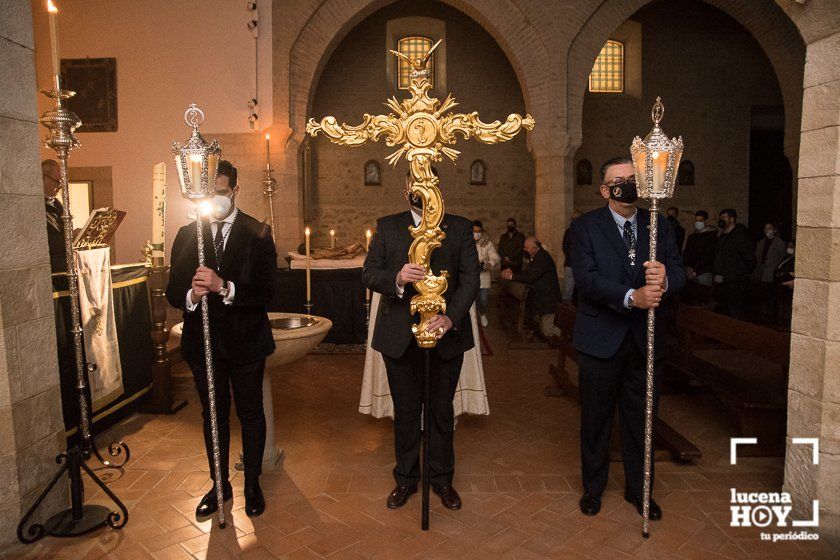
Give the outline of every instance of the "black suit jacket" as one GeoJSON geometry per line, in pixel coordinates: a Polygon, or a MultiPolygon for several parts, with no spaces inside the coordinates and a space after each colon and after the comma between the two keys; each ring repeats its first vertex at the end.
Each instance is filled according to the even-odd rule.
{"type": "Polygon", "coordinates": [[[531,302],[533,313],[539,315],[555,313],[556,304],[561,294],[555,261],[547,251],[541,248],[534,256],[528,266],[520,273],[513,275],[513,281],[526,283],[532,286],[531,297],[531,302]]]}
{"type": "MultiPolygon", "coordinates": [[[[413,239],[409,231],[414,222],[410,211],[379,218],[364,266],[364,282],[370,289],[382,295],[379,306],[371,347],[383,354],[396,359],[402,357],[414,336],[410,327],[419,320],[419,314],[413,317],[410,312],[410,300],[417,293],[412,284],[406,285],[402,298],[397,296],[396,276],[399,271],[408,261],[408,251],[413,239]]],[[[480,268],[475,243],[472,234],[472,223],[463,217],[445,214],[441,227],[446,236],[439,247],[432,254],[431,265],[434,273],[438,275],[442,269],[448,271],[448,288],[444,295],[447,304],[446,315],[453,321],[453,327],[438,342],[436,348],[443,359],[451,359],[474,346],[469,310],[478,295],[480,268]]]]}
{"type": "Polygon", "coordinates": [[[54,205],[45,199],[45,207],[47,226],[48,245],[50,258],[51,270],[54,273],[67,271],[64,233],[64,224],[62,218],[62,209],[59,204],[54,205]]]}
{"type": "MultiPolygon", "coordinates": [[[[208,294],[212,346],[214,358],[241,365],[257,361],[273,353],[275,346],[267,315],[267,307],[272,298],[274,273],[276,269],[276,251],[270,228],[240,210],[230,230],[221,263],[216,262],[209,223],[204,223],[205,266],[215,269],[221,278],[235,283],[235,291],[233,303],[227,306],[217,293],[208,294]]],[[[184,311],[184,324],[180,350],[187,361],[200,362],[204,357],[201,305],[191,312],[185,310],[185,300],[198,264],[196,223],[192,222],[180,229],[173,244],[169,280],[166,293],[170,305],[184,311]]]]}
{"type": "MultiPolygon", "coordinates": [[[[641,352],[646,354],[646,329],[647,311],[636,308],[629,310],[624,307],[624,299],[628,290],[639,288],[645,284],[643,263],[649,259],[650,212],[639,207],[637,218],[637,245],[636,266],[630,265],[626,246],[608,206],[589,212],[572,222],[572,268],[579,300],[573,338],[573,343],[577,351],[600,358],[609,358],[615,355],[630,330],[641,352]]],[[[665,264],[668,284],[664,305],[683,288],[686,280],[681,257],[677,248],[674,230],[660,214],[657,223],[658,231],[657,260],[665,264]]],[[[661,305],[657,312],[656,338],[657,352],[662,350],[664,334],[660,324],[664,316],[661,305]]]]}

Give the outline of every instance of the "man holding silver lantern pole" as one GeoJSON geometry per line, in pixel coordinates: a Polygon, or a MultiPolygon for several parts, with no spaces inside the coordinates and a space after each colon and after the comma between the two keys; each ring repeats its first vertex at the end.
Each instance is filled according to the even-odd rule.
{"type": "MultiPolygon", "coordinates": [[[[659,307],[685,285],[685,274],[673,230],[662,215],[658,217],[659,244],[655,261],[650,259],[650,213],[637,208],[638,195],[633,163],[629,158],[620,157],[609,160],[602,166],[600,191],[607,204],[574,220],[571,225],[573,274],[579,298],[573,342],[579,353],[579,382],[582,408],[581,429],[582,478],[584,492],[579,504],[583,514],[596,515],[601,509],[601,497],[608,480],[610,435],[617,403],[619,408],[626,499],[642,514],[643,504],[645,404],[646,398],[647,310],[659,307]]],[[[663,365],[664,335],[656,339],[654,358],[653,415],[655,419],[663,365]]],[[[661,520],[662,512],[658,505],[651,499],[649,513],[650,520],[661,520]]],[[[663,332],[660,312],[655,331],[663,332]]]]}
{"type": "MultiPolygon", "coordinates": [[[[199,266],[196,252],[197,240],[196,223],[188,224],[180,229],[173,244],[169,282],[166,293],[169,303],[185,312],[181,346],[182,353],[192,372],[203,410],[205,443],[212,479],[217,480],[215,475],[205,354],[200,303],[202,296],[207,296],[210,317],[214,380],[220,454],[220,470],[225,502],[233,497],[228,478],[230,431],[229,418],[232,392],[242,429],[243,456],[245,471],[245,511],[248,516],[258,516],[265,510],[265,500],[259,485],[266,435],[266,422],[263,407],[262,385],[266,357],[274,352],[275,346],[267,314],[267,306],[271,300],[276,262],[276,251],[270,227],[236,208],[236,199],[240,189],[237,183],[237,169],[228,161],[219,161],[215,185],[215,197],[210,201],[199,204],[196,208],[211,215],[203,230],[205,266],[199,266]]],[[[203,517],[213,514],[219,507],[215,485],[202,499],[196,508],[196,516],[203,517]]]]}

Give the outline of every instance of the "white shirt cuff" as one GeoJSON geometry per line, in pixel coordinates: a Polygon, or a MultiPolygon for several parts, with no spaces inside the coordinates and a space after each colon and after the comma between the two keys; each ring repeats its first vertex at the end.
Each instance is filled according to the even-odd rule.
{"type": "Polygon", "coordinates": [[[228,294],[223,300],[224,305],[231,305],[233,302],[235,294],[235,286],[233,282],[229,281],[227,282],[228,290],[228,294]]]}
{"type": "Polygon", "coordinates": [[[397,282],[396,287],[397,297],[401,299],[403,297],[404,293],[404,287],[399,285],[397,282]]]}
{"type": "Polygon", "coordinates": [[[627,309],[632,309],[632,307],[630,304],[629,300],[631,295],[635,290],[633,289],[629,289],[626,293],[624,299],[624,307],[627,309]]]}
{"type": "Polygon", "coordinates": [[[187,312],[194,312],[197,307],[199,303],[193,303],[192,299],[193,289],[189,289],[186,295],[186,304],[185,308],[187,312]]]}

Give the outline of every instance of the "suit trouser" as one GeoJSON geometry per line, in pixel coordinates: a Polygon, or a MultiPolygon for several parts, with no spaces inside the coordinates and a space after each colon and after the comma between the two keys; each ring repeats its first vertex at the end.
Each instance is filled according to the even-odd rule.
{"type": "MultiPolygon", "coordinates": [[[[623,463],[625,478],[625,492],[634,497],[641,497],[643,484],[645,392],[646,384],[646,354],[640,350],[633,337],[629,331],[614,357],[604,359],[579,353],[579,383],[582,409],[581,426],[581,450],[583,483],[584,491],[596,497],[601,497],[608,480],[610,439],[617,403],[619,408],[623,463]]],[[[657,356],[654,369],[654,400],[653,419],[657,417],[659,390],[665,362],[657,356]]],[[[653,474],[651,474],[651,492],[653,485],[653,474]]]]}
{"type": "Polygon", "coordinates": [[[423,352],[427,351],[431,353],[430,366],[430,480],[434,486],[451,486],[454,470],[454,418],[453,401],[463,361],[463,353],[449,360],[443,359],[435,349],[426,350],[418,347],[414,337],[403,356],[396,359],[383,355],[394,406],[394,420],[396,465],[393,472],[397,484],[403,486],[415,486],[420,478],[419,456],[421,439],[421,419],[423,392],[424,366],[423,352]]]}
{"type": "MultiPolygon", "coordinates": [[[[223,480],[228,480],[229,467],[231,390],[236,407],[236,412],[241,424],[242,436],[243,458],[246,480],[252,480],[260,476],[266,437],[266,422],[263,407],[263,379],[265,359],[240,366],[224,360],[214,360],[214,385],[223,480]]],[[[203,360],[199,362],[188,360],[202,406],[203,428],[205,445],[211,476],[215,481],[215,473],[213,457],[206,369],[203,360]]]]}

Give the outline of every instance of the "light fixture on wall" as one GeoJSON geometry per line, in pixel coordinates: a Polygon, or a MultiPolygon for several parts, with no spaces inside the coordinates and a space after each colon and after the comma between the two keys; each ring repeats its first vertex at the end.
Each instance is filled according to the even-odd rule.
{"type": "Polygon", "coordinates": [[[258,103],[255,97],[248,101],[249,114],[248,116],[249,126],[251,130],[255,130],[258,126],[258,122],[259,118],[258,113],[258,103]]]}
{"type": "Polygon", "coordinates": [[[251,20],[247,22],[246,26],[252,33],[254,41],[254,84],[253,97],[248,101],[249,111],[248,121],[250,129],[254,130],[258,129],[258,117],[257,99],[259,90],[258,87],[259,72],[258,59],[258,40],[259,34],[258,30],[259,16],[256,2],[246,2],[246,9],[251,12],[251,20]]]}

